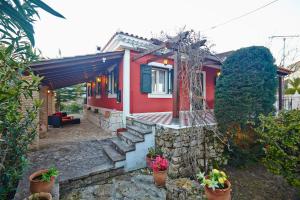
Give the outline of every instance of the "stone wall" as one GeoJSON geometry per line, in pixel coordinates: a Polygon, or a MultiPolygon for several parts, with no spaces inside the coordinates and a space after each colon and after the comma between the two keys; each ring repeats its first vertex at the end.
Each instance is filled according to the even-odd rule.
{"type": "Polygon", "coordinates": [[[223,146],[212,130],[216,127],[211,127],[203,128],[205,127],[189,128],[173,128],[157,125],[155,140],[156,144],[156,147],[161,148],[166,156],[170,162],[169,170],[168,173],[171,178],[184,177],[189,177],[194,175],[201,170],[203,171],[206,162],[206,166],[210,166],[214,162],[223,162],[222,159],[223,146]]]}
{"type": "MultiPolygon", "coordinates": [[[[39,92],[37,91],[33,91],[32,94],[32,99],[30,98],[25,98],[25,96],[21,96],[21,102],[22,108],[21,108],[24,113],[25,113],[27,108],[29,109],[33,107],[34,105],[34,100],[38,100],[40,99],[39,92]]],[[[32,149],[38,148],[39,138],[39,136],[37,135],[31,146],[32,149]]],[[[39,117],[39,113],[36,118],[35,123],[37,123],[37,134],[40,134],[39,133],[39,128],[40,130],[39,122],[40,118],[39,117]]],[[[26,81],[31,81],[31,77],[29,76],[27,76],[25,77],[22,78],[28,80],[26,81]]]]}
{"type": "Polygon", "coordinates": [[[40,137],[42,137],[46,134],[48,127],[48,100],[47,95],[48,87],[46,86],[41,86],[39,91],[39,95],[41,102],[42,100],[42,105],[41,105],[39,113],[40,123],[40,137]]]}
{"type": "Polygon", "coordinates": [[[122,116],[122,111],[115,110],[103,108],[95,107],[84,106],[84,117],[97,126],[105,130],[105,131],[112,132],[116,131],[117,129],[123,127],[122,116]]]}

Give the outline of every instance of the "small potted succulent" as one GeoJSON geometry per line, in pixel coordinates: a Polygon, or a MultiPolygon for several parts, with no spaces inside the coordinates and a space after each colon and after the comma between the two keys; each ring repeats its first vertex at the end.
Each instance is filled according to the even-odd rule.
{"type": "Polygon", "coordinates": [[[49,193],[41,192],[39,193],[35,193],[29,196],[26,200],[52,200],[52,195],[49,193]]]}
{"type": "Polygon", "coordinates": [[[154,148],[152,147],[148,149],[148,152],[146,156],[146,163],[148,168],[151,169],[152,167],[152,163],[158,155],[159,156],[163,156],[163,153],[161,149],[159,148],[154,148]]]}
{"type": "Polygon", "coordinates": [[[205,190],[205,194],[208,199],[209,200],[230,200],[231,198],[231,184],[228,180],[226,175],[225,172],[217,170],[218,169],[214,169],[206,176],[204,175],[206,174],[201,172],[197,174],[197,178],[198,180],[204,188],[205,190]]]}
{"type": "Polygon", "coordinates": [[[55,181],[55,177],[59,176],[58,175],[58,170],[55,168],[53,167],[51,168],[37,171],[30,175],[29,179],[30,183],[30,191],[32,194],[35,193],[45,192],[46,193],[50,193],[55,181]]]}
{"type": "Polygon", "coordinates": [[[167,172],[168,166],[169,164],[167,159],[162,156],[157,156],[153,162],[152,163],[153,175],[155,184],[160,187],[161,187],[165,186],[166,182],[167,172]]]}

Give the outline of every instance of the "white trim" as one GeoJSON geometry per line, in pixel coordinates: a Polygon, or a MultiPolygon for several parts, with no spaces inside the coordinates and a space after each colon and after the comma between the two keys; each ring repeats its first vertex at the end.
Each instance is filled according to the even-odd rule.
{"type": "Polygon", "coordinates": [[[173,113],[171,111],[169,112],[151,112],[137,113],[133,113],[129,116],[133,116],[147,114],[168,114],[173,113]]]}
{"type": "Polygon", "coordinates": [[[166,65],[162,63],[155,62],[151,62],[147,64],[151,66],[158,67],[168,69],[173,69],[173,66],[169,64],[166,65]]]}
{"type": "Polygon", "coordinates": [[[141,48],[146,49],[155,47],[156,45],[153,44],[149,41],[142,39],[137,38],[132,36],[122,34],[118,34],[114,36],[114,37],[107,45],[102,51],[103,52],[113,51],[121,49],[134,49],[141,48]]]}
{"type": "Polygon", "coordinates": [[[124,112],[119,110],[108,108],[96,106],[94,106],[86,104],[86,107],[91,107],[91,109],[98,109],[106,111],[117,112],[124,112]]]}
{"type": "Polygon", "coordinates": [[[149,93],[148,96],[148,98],[172,98],[172,94],[161,94],[153,93],[149,93]]]}
{"type": "Polygon", "coordinates": [[[108,97],[109,98],[117,98],[117,94],[116,93],[110,94],[109,92],[108,97]]]}
{"type": "MultiPolygon", "coordinates": [[[[168,86],[168,82],[167,82],[169,77],[168,76],[169,72],[168,69],[156,68],[157,69],[152,69],[151,74],[151,79],[152,77],[152,72],[154,71],[156,75],[156,79],[155,83],[159,84],[160,74],[159,72],[161,71],[163,72],[165,77],[164,78],[164,90],[166,91],[162,92],[157,91],[158,89],[157,87],[155,92],[154,90],[153,92],[152,84],[151,87],[151,93],[149,94],[156,95],[164,95],[169,94],[168,91],[169,90],[168,86]]],[[[159,98],[158,96],[157,98],[159,98]]]]}
{"type": "Polygon", "coordinates": [[[126,116],[130,114],[130,51],[129,49],[125,49],[125,50],[123,58],[123,95],[123,123],[125,127],[126,125],[126,116]]]}

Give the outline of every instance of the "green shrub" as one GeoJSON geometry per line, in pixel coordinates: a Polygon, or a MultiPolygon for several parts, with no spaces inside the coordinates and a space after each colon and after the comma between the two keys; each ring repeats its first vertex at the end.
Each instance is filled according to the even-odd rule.
{"type": "Polygon", "coordinates": [[[236,163],[236,165],[242,165],[247,164],[247,161],[255,161],[259,154],[261,149],[257,143],[257,135],[254,130],[260,120],[258,118],[260,114],[267,114],[275,111],[274,107],[277,84],[276,69],[273,57],[268,48],[257,46],[253,46],[251,47],[243,48],[236,51],[226,59],[222,67],[221,74],[217,80],[215,94],[215,106],[214,111],[217,121],[219,130],[227,137],[232,148],[228,153],[230,157],[229,160],[236,163]]]}
{"type": "Polygon", "coordinates": [[[276,174],[281,175],[285,177],[289,183],[295,186],[300,189],[300,110],[291,110],[293,111],[282,112],[277,116],[272,116],[272,115],[260,117],[261,125],[256,129],[258,134],[260,135],[262,144],[266,147],[264,148],[266,156],[263,160],[263,162],[268,169],[272,172],[276,174]]]}
{"type": "Polygon", "coordinates": [[[221,73],[217,81],[215,95],[215,113],[219,127],[224,131],[228,131],[228,129],[236,126],[242,129],[251,123],[258,122],[258,116],[261,114],[268,114],[274,110],[274,107],[277,84],[276,71],[276,67],[274,64],[274,59],[268,48],[257,46],[252,46],[254,47],[243,48],[236,51],[225,60],[221,73]]]}
{"type": "Polygon", "coordinates": [[[82,105],[78,104],[79,103],[64,104],[62,102],[61,107],[63,112],[66,112],[71,114],[72,113],[78,113],[83,109],[82,105]]]}

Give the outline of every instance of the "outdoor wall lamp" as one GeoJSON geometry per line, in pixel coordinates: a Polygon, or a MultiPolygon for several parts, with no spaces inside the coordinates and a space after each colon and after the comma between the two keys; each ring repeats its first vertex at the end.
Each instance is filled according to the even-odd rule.
{"type": "Polygon", "coordinates": [[[49,95],[51,91],[49,90],[47,92],[49,95]]]}
{"type": "Polygon", "coordinates": [[[101,82],[101,78],[99,77],[97,77],[97,82],[100,83],[101,82]]]}
{"type": "Polygon", "coordinates": [[[166,59],[164,59],[163,62],[164,65],[167,65],[168,64],[168,60],[166,59]]]}
{"type": "Polygon", "coordinates": [[[221,74],[220,70],[218,73],[217,71],[217,73],[218,78],[221,74]]]}

